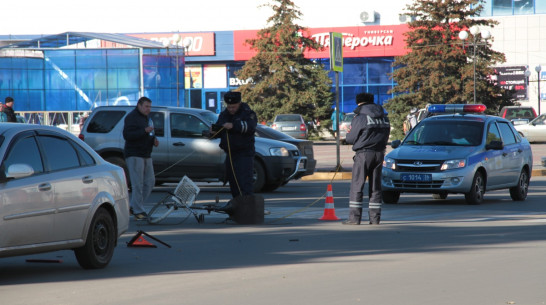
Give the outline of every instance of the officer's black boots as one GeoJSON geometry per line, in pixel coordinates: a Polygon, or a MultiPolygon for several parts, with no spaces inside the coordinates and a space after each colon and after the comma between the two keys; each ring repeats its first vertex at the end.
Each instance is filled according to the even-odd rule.
{"type": "Polygon", "coordinates": [[[342,222],[342,224],[347,225],[360,225],[361,221],[362,213],[362,208],[350,208],[349,211],[349,215],[348,219],[342,222]]]}
{"type": "Polygon", "coordinates": [[[369,209],[368,213],[369,215],[369,224],[374,224],[378,225],[380,222],[381,212],[381,208],[372,208],[374,209],[369,209]]]}

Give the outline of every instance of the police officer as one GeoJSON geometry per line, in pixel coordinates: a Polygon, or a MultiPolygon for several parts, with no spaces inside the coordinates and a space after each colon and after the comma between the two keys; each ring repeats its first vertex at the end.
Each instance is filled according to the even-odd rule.
{"type": "MultiPolygon", "coordinates": [[[[248,104],[241,102],[241,92],[228,91],[224,96],[224,100],[226,104],[226,109],[221,112],[215,126],[223,128],[218,134],[221,138],[220,147],[227,153],[225,164],[226,172],[230,187],[231,193],[234,198],[240,195],[253,195],[253,166],[255,151],[255,131],[257,124],[257,118],[255,112],[251,110],[248,104]]],[[[210,131],[214,134],[216,130],[210,131]]]]}
{"type": "Polygon", "coordinates": [[[356,115],[352,120],[350,132],[346,135],[346,143],[353,144],[352,148],[355,152],[349,201],[349,216],[347,220],[343,221],[343,224],[354,225],[359,225],[361,221],[363,206],[363,189],[367,177],[369,186],[369,204],[368,211],[370,224],[379,224],[380,220],[382,199],[381,188],[381,177],[382,165],[390,132],[390,123],[382,106],[374,103],[374,95],[367,93],[361,93],[356,96],[357,107],[354,111],[356,115]]]}

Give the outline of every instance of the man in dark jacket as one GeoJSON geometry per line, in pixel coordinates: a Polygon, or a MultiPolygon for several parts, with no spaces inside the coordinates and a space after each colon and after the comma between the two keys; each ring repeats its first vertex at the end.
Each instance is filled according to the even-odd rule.
{"type": "Polygon", "coordinates": [[[7,122],[14,122],[12,123],[18,122],[17,119],[17,117],[14,111],[13,107],[14,99],[11,97],[6,97],[5,99],[3,111],[6,115],[7,119],[7,122]]]}
{"type": "Polygon", "coordinates": [[[147,218],[147,214],[144,209],[144,202],[150,194],[155,184],[155,177],[151,155],[153,147],[160,145],[156,137],[155,138],[153,123],[150,117],[151,105],[152,101],[146,97],[142,97],[138,100],[136,108],[127,115],[124,122],[123,136],[125,140],[124,154],[131,182],[132,194],[130,204],[132,212],[137,220],[142,220],[147,218]]]}
{"type": "MultiPolygon", "coordinates": [[[[240,195],[253,195],[253,166],[255,151],[255,131],[257,124],[257,118],[255,112],[251,110],[248,104],[241,102],[241,93],[229,91],[224,96],[224,100],[226,104],[226,109],[221,112],[215,126],[223,129],[218,134],[221,138],[220,147],[227,153],[225,164],[226,172],[230,187],[231,193],[234,198],[240,195]]],[[[212,130],[213,135],[218,131],[212,130]]]]}
{"type": "Polygon", "coordinates": [[[381,179],[382,165],[390,132],[390,123],[382,106],[374,103],[374,95],[367,93],[361,93],[356,96],[356,101],[358,106],[354,111],[356,115],[352,120],[350,132],[346,135],[346,143],[353,144],[352,148],[355,152],[349,201],[349,218],[342,224],[359,225],[361,221],[363,205],[363,190],[367,177],[369,186],[369,206],[368,211],[370,224],[379,224],[380,220],[382,199],[381,188],[381,179]]]}

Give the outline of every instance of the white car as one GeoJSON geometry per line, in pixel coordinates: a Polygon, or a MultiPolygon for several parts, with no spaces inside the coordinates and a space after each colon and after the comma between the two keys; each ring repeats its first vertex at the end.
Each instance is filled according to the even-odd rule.
{"type": "Polygon", "coordinates": [[[546,114],[542,114],[530,122],[525,124],[516,125],[514,126],[518,133],[526,138],[530,143],[537,142],[546,142],[546,114]]]}
{"type": "Polygon", "coordinates": [[[129,225],[129,197],[123,169],[105,161],[86,144],[70,133],[57,127],[26,124],[0,123],[0,213],[0,257],[24,255],[60,250],[73,249],[80,266],[86,269],[104,268],[108,265],[113,255],[119,236],[127,230],[129,225]]]}

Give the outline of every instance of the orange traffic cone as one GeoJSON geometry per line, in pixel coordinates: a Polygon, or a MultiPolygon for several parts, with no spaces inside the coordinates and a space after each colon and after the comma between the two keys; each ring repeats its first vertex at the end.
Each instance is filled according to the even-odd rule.
{"type": "Polygon", "coordinates": [[[138,232],[127,244],[128,247],[146,247],[157,248],[157,246],[151,243],[144,238],[144,236],[142,236],[144,232],[142,231],[138,231],[138,232]]]}
{"type": "Polygon", "coordinates": [[[318,220],[339,220],[339,219],[335,214],[334,202],[332,190],[332,185],[328,183],[327,192],[327,196],[326,196],[324,213],[323,216],[318,220]]]}

